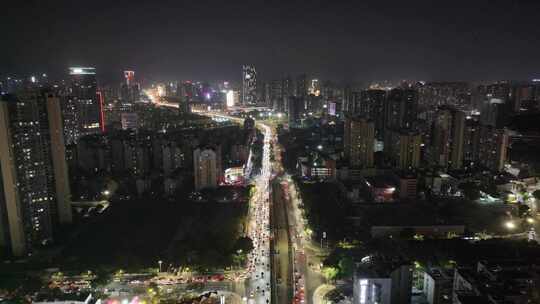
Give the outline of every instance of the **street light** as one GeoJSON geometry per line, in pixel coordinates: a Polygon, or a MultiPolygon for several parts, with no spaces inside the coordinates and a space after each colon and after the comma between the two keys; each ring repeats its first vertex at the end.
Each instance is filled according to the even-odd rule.
{"type": "Polygon", "coordinates": [[[510,229],[511,230],[515,229],[516,227],[515,223],[511,221],[507,221],[505,224],[506,228],[510,229]]]}
{"type": "Polygon", "coordinates": [[[533,218],[529,217],[526,219],[529,224],[533,224],[535,221],[533,218]]]}
{"type": "Polygon", "coordinates": [[[159,271],[161,274],[162,270],[162,265],[163,261],[161,260],[158,261],[159,267],[159,271]]]}

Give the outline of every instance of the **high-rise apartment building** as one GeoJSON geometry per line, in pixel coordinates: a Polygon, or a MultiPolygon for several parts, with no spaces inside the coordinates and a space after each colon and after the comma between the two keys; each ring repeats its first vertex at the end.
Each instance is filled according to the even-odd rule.
{"type": "Polygon", "coordinates": [[[285,111],[283,97],[283,92],[282,81],[280,80],[275,80],[271,82],[270,97],[273,111],[283,112],[285,111]]]}
{"type": "Polygon", "coordinates": [[[442,167],[456,169],[462,168],[463,164],[464,139],[465,127],[465,113],[449,107],[441,107],[438,111],[434,122],[431,151],[432,160],[434,164],[442,167]]]}
{"type": "Polygon", "coordinates": [[[304,98],[302,97],[289,96],[288,101],[288,121],[290,126],[297,126],[301,124],[301,116],[305,109],[304,104],[304,98]]]}
{"type": "Polygon", "coordinates": [[[206,188],[216,188],[218,181],[218,160],[219,158],[217,154],[214,150],[207,148],[202,149],[198,148],[193,152],[195,188],[197,191],[206,188]]]}
{"type": "MultiPolygon", "coordinates": [[[[132,103],[140,99],[140,86],[135,80],[135,72],[133,71],[124,71],[124,75],[125,81],[121,86],[121,97],[123,101],[123,102],[132,103]]],[[[169,86],[166,87],[169,88],[169,86]]]]}
{"type": "Polygon", "coordinates": [[[479,157],[479,144],[480,140],[481,128],[478,120],[474,117],[466,117],[465,125],[464,138],[464,142],[463,149],[464,147],[463,158],[463,162],[465,167],[471,167],[475,165],[479,157]]]}
{"type": "Polygon", "coordinates": [[[482,104],[480,117],[481,125],[491,126],[497,128],[504,128],[510,119],[511,110],[509,106],[509,102],[499,98],[486,98],[482,104]]]}
{"type": "Polygon", "coordinates": [[[183,166],[184,164],[185,156],[182,150],[177,143],[173,142],[169,142],[168,144],[162,147],[162,152],[161,154],[163,171],[165,175],[169,175],[175,170],[183,166]]]}
{"type": "Polygon", "coordinates": [[[360,92],[352,92],[349,97],[348,107],[349,107],[348,111],[353,115],[357,115],[368,118],[374,121],[375,125],[375,135],[378,140],[384,140],[385,118],[385,104],[386,92],[383,90],[369,89],[371,90],[364,90],[360,92]]]}
{"type": "Polygon", "coordinates": [[[264,86],[264,92],[262,100],[263,100],[262,105],[268,107],[272,107],[271,94],[271,83],[265,83],[264,86]]]}
{"type": "Polygon", "coordinates": [[[178,83],[177,86],[177,96],[180,97],[181,101],[184,102],[190,102],[194,101],[196,94],[196,90],[194,84],[190,81],[184,81],[186,82],[178,83]]]}
{"type": "Polygon", "coordinates": [[[0,102],[0,163],[3,188],[3,196],[0,200],[4,205],[0,208],[3,212],[2,217],[2,245],[7,247],[13,255],[19,256],[32,252],[36,247],[53,240],[53,227],[58,223],[71,223],[70,192],[68,178],[59,99],[37,88],[29,88],[11,95],[5,95],[0,102]]]}
{"type": "Polygon", "coordinates": [[[516,85],[513,89],[512,105],[511,108],[514,113],[519,113],[523,109],[527,109],[529,105],[536,105],[536,102],[534,100],[535,86],[531,84],[527,83],[528,84],[520,84],[516,85]]]}
{"type": "Polygon", "coordinates": [[[419,105],[428,108],[445,105],[463,108],[467,108],[471,107],[472,98],[472,91],[468,82],[430,82],[419,87],[419,105]]]}
{"type": "Polygon", "coordinates": [[[242,99],[243,105],[255,105],[257,101],[257,91],[256,93],[257,85],[257,74],[254,66],[244,65],[242,71],[242,99]]]}
{"type": "Polygon", "coordinates": [[[508,157],[509,135],[507,129],[497,129],[490,126],[482,126],[479,145],[479,163],[489,169],[497,172],[502,171],[506,162],[508,157]]]}
{"type": "Polygon", "coordinates": [[[49,135],[51,150],[52,165],[55,184],[56,202],[57,209],[56,211],[58,220],[61,224],[72,223],[71,197],[71,193],[68,170],[68,167],[66,159],[66,152],[63,122],[61,110],[61,103],[60,98],[51,94],[47,94],[46,99],[46,108],[49,125],[49,135]]]}
{"type": "Polygon", "coordinates": [[[66,144],[76,143],[81,136],[100,133],[104,127],[104,122],[103,101],[98,95],[95,69],[87,67],[73,67],[69,69],[70,79],[70,83],[63,104],[62,109],[64,120],[66,144]]]}
{"type": "Polygon", "coordinates": [[[356,168],[371,168],[374,164],[374,137],[375,133],[373,121],[365,118],[347,116],[345,120],[344,148],[345,154],[349,161],[350,166],[356,168]]]}
{"type": "Polygon", "coordinates": [[[346,100],[347,102],[346,96],[348,96],[347,91],[345,88],[340,87],[334,83],[327,81],[325,81],[322,86],[323,106],[325,106],[327,114],[333,116],[339,116],[346,112],[346,100]]]}
{"type": "Polygon", "coordinates": [[[451,139],[450,167],[454,169],[459,169],[463,167],[464,144],[464,140],[465,124],[466,116],[464,112],[460,111],[453,112],[453,117],[451,133],[452,138],[451,139]]]}
{"type": "Polygon", "coordinates": [[[406,129],[413,128],[417,118],[418,108],[418,93],[415,89],[395,88],[388,93],[386,104],[386,124],[387,128],[396,128],[406,129]]]}
{"type": "Polygon", "coordinates": [[[320,96],[320,84],[318,79],[311,79],[310,82],[310,84],[308,88],[308,92],[310,95],[319,96],[320,96]]]}
{"type": "Polygon", "coordinates": [[[271,106],[270,96],[271,94],[271,87],[270,83],[266,82],[259,82],[257,85],[256,95],[257,105],[262,106],[271,106]]]}
{"type": "Polygon", "coordinates": [[[124,71],[124,75],[126,82],[127,85],[129,86],[133,84],[134,84],[135,78],[135,72],[133,71],[124,71]]]}
{"type": "Polygon", "coordinates": [[[283,111],[288,111],[289,106],[288,105],[289,98],[290,96],[294,96],[294,91],[295,91],[294,87],[293,80],[289,75],[281,80],[282,82],[281,88],[282,88],[282,100],[283,111]]]}
{"type": "Polygon", "coordinates": [[[295,96],[302,97],[303,97],[307,96],[308,92],[308,87],[307,78],[306,74],[301,74],[296,78],[295,89],[295,96]]]}
{"type": "Polygon", "coordinates": [[[388,130],[389,133],[387,137],[391,142],[385,143],[385,153],[390,159],[393,166],[402,170],[418,168],[420,164],[422,137],[418,132],[410,130],[388,130]]]}

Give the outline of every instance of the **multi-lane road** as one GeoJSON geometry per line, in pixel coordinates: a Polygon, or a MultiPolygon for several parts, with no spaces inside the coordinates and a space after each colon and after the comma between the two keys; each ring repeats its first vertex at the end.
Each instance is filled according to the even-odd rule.
{"type": "Polygon", "coordinates": [[[262,129],[264,133],[264,140],[262,166],[260,174],[255,179],[256,190],[255,195],[250,204],[250,216],[249,235],[254,244],[254,250],[250,253],[248,263],[249,275],[247,283],[248,302],[260,304],[270,303],[271,299],[271,286],[270,235],[271,231],[270,226],[270,206],[269,202],[270,196],[270,182],[272,171],[270,157],[270,143],[272,136],[272,132],[271,128],[263,124],[257,126],[262,129]]]}
{"type": "MultiPolygon", "coordinates": [[[[308,266],[310,257],[315,261],[315,256],[309,252],[309,241],[304,234],[304,226],[297,207],[298,203],[290,192],[290,186],[286,178],[281,177],[282,168],[279,162],[279,148],[274,144],[276,162],[272,162],[270,156],[272,147],[271,143],[276,142],[273,127],[258,121],[257,126],[264,134],[263,158],[260,175],[254,176],[255,194],[250,202],[248,234],[253,241],[254,249],[248,256],[247,268],[245,273],[238,279],[245,279],[245,294],[242,301],[248,304],[291,303],[311,303],[313,292],[323,281],[321,275],[315,272],[308,266]],[[269,220],[272,211],[272,224],[269,220]],[[281,176],[275,180],[276,173],[281,176]]],[[[243,119],[216,112],[206,112],[201,114],[213,117],[226,118],[240,123],[243,119]]],[[[154,96],[150,96],[153,103],[160,106],[178,107],[178,104],[170,104],[162,102],[154,96]]]]}

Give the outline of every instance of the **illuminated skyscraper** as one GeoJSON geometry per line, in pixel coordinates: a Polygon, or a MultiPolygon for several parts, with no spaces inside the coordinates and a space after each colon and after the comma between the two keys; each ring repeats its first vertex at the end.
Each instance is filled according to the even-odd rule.
{"type": "Polygon", "coordinates": [[[463,162],[465,167],[473,166],[476,164],[479,156],[479,147],[481,131],[481,127],[478,120],[474,117],[468,116],[465,121],[464,142],[463,162]]]}
{"type": "Polygon", "coordinates": [[[124,71],[124,76],[126,80],[126,85],[129,86],[133,85],[134,84],[135,76],[135,72],[133,71],[124,71]]]}
{"type": "Polygon", "coordinates": [[[121,97],[123,101],[128,103],[132,103],[139,100],[140,96],[140,88],[139,84],[135,81],[135,72],[133,71],[124,71],[125,82],[121,87],[121,97]]]}
{"type": "Polygon", "coordinates": [[[252,105],[256,104],[256,94],[257,82],[256,80],[257,76],[255,68],[252,66],[244,65],[242,72],[242,99],[243,105],[252,105]]]}
{"type": "Polygon", "coordinates": [[[53,236],[53,226],[57,223],[71,223],[70,194],[60,111],[59,99],[38,89],[27,89],[12,95],[5,95],[0,102],[0,161],[2,186],[3,190],[0,209],[2,211],[0,223],[0,245],[7,247],[13,255],[20,256],[31,252],[38,246],[52,240],[53,236]]]}
{"type": "Polygon", "coordinates": [[[70,79],[70,84],[63,105],[65,132],[66,142],[69,144],[76,143],[81,136],[99,133],[103,130],[104,122],[102,99],[98,95],[95,69],[87,67],[73,67],[69,69],[70,79]]]}
{"type": "Polygon", "coordinates": [[[393,166],[402,169],[411,169],[420,167],[421,145],[422,141],[421,136],[418,132],[407,130],[387,130],[389,143],[385,143],[385,153],[390,159],[393,166]]]}
{"type": "Polygon", "coordinates": [[[308,89],[308,93],[312,95],[319,96],[320,94],[320,84],[318,79],[311,79],[311,83],[308,89]]]}
{"type": "Polygon", "coordinates": [[[188,103],[194,101],[196,93],[195,92],[195,88],[194,84],[190,81],[184,81],[186,82],[178,83],[177,86],[177,96],[181,98],[181,102],[188,103]]]}
{"type": "Polygon", "coordinates": [[[351,117],[347,116],[345,120],[344,151],[349,160],[351,167],[358,168],[371,168],[374,164],[374,147],[375,133],[373,121],[366,119],[367,118],[351,117]]]}

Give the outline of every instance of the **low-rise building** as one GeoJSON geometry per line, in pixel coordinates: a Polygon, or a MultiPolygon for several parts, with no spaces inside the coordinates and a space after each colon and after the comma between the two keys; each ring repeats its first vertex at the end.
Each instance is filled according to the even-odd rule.
{"type": "Polygon", "coordinates": [[[458,190],[458,186],[461,181],[445,173],[438,172],[436,173],[430,173],[425,176],[425,184],[427,188],[431,190],[432,194],[436,195],[445,196],[449,196],[454,195],[458,190]]]}
{"type": "Polygon", "coordinates": [[[398,184],[398,196],[400,200],[412,200],[416,199],[417,195],[417,186],[418,182],[416,174],[411,172],[399,172],[395,174],[395,178],[398,184]]]}
{"type": "Polygon", "coordinates": [[[413,266],[407,262],[395,262],[374,260],[376,261],[369,260],[360,264],[356,270],[354,275],[353,286],[353,295],[355,304],[409,304],[411,300],[412,278],[412,272],[413,266]]]}
{"type": "Polygon", "coordinates": [[[424,277],[423,292],[429,304],[452,304],[452,299],[453,273],[449,273],[447,270],[437,267],[428,267],[424,273],[424,277]]]}
{"type": "Polygon", "coordinates": [[[299,157],[297,161],[298,161],[297,166],[299,173],[303,178],[310,179],[336,179],[336,161],[319,153],[313,153],[307,156],[299,157]]]}
{"type": "Polygon", "coordinates": [[[510,304],[533,303],[538,300],[539,274],[540,266],[534,262],[522,260],[488,260],[477,262],[476,268],[458,268],[455,270],[453,283],[453,303],[465,304],[466,303],[482,303],[482,302],[498,304],[510,304]]]}

